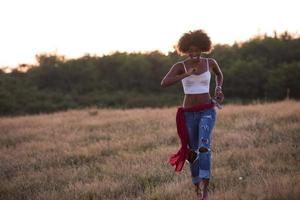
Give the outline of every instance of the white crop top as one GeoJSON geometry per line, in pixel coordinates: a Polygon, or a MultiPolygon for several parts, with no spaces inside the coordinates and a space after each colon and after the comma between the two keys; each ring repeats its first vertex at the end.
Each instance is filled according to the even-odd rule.
{"type": "MultiPolygon", "coordinates": [[[[207,71],[199,75],[195,75],[193,74],[183,79],[182,80],[183,89],[185,94],[196,94],[209,93],[209,89],[211,76],[209,68],[208,58],[206,58],[207,64],[207,71]]],[[[185,67],[184,61],[182,61],[183,67],[184,65],[185,72],[187,72],[186,65],[185,67]]]]}

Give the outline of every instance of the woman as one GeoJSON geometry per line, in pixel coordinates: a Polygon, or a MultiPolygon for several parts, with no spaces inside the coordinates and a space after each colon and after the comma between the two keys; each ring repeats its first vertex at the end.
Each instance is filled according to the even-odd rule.
{"type": "Polygon", "coordinates": [[[211,51],[211,41],[207,34],[202,30],[196,30],[184,34],[179,40],[177,46],[177,51],[188,56],[185,60],[175,63],[163,79],[161,83],[162,87],[170,86],[180,81],[182,82],[183,88],[185,94],[182,107],[178,108],[176,117],[177,129],[181,142],[181,147],[179,151],[170,158],[170,163],[176,166],[175,171],[181,171],[186,159],[190,166],[192,181],[195,186],[195,190],[199,199],[208,200],[208,187],[211,174],[211,146],[212,130],[214,126],[216,114],[214,106],[216,102],[211,97],[209,91],[211,72],[215,73],[216,79],[215,97],[218,101],[222,102],[224,98],[222,91],[223,77],[222,73],[217,63],[213,58],[203,58],[200,54],[211,51]]]}

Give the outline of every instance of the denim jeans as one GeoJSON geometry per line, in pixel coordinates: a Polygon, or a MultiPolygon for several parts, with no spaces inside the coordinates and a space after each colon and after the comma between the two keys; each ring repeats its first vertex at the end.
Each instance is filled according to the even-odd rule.
{"type": "Polygon", "coordinates": [[[189,139],[188,144],[189,149],[198,152],[201,147],[204,147],[208,150],[205,152],[199,152],[199,153],[196,159],[193,163],[190,163],[190,168],[192,180],[193,183],[197,183],[204,179],[210,179],[211,175],[211,168],[212,164],[211,159],[212,155],[211,154],[211,147],[212,131],[215,123],[216,113],[215,108],[211,108],[202,111],[194,112],[186,112],[184,113],[186,125],[188,130],[188,135],[189,139]]]}

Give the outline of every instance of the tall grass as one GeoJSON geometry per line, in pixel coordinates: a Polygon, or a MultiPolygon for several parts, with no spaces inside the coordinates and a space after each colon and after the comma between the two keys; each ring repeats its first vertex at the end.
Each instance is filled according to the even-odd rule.
{"type": "MultiPolygon", "coordinates": [[[[173,169],[167,162],[169,155],[178,149],[179,143],[176,133],[175,119],[176,107],[171,108],[155,109],[148,108],[123,110],[119,109],[98,109],[94,108],[30,116],[0,118],[0,199],[7,200],[36,199],[63,200],[70,199],[74,200],[97,199],[146,199],[153,200],[158,199],[165,200],[196,199],[190,177],[188,164],[184,168],[182,173],[176,174],[173,169]]],[[[290,100],[276,103],[249,105],[226,105],[223,110],[218,111],[216,124],[213,134],[213,175],[210,185],[211,199],[300,199],[300,152],[299,148],[300,140],[300,102],[290,100]]]]}

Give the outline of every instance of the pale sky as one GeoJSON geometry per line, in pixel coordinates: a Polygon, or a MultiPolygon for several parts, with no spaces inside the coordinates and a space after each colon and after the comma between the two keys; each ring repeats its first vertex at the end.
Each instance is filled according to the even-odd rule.
{"type": "Polygon", "coordinates": [[[259,33],[272,35],[274,30],[280,33],[286,30],[292,33],[300,33],[300,0],[295,0],[0,0],[0,67],[15,67],[20,63],[35,64],[35,55],[43,53],[55,53],[66,56],[66,58],[77,58],[87,53],[100,56],[104,54],[109,54],[115,51],[142,52],[157,50],[164,52],[173,51],[173,47],[182,34],[191,30],[202,29],[208,33],[213,43],[231,44],[235,41],[244,41],[259,33]]]}

